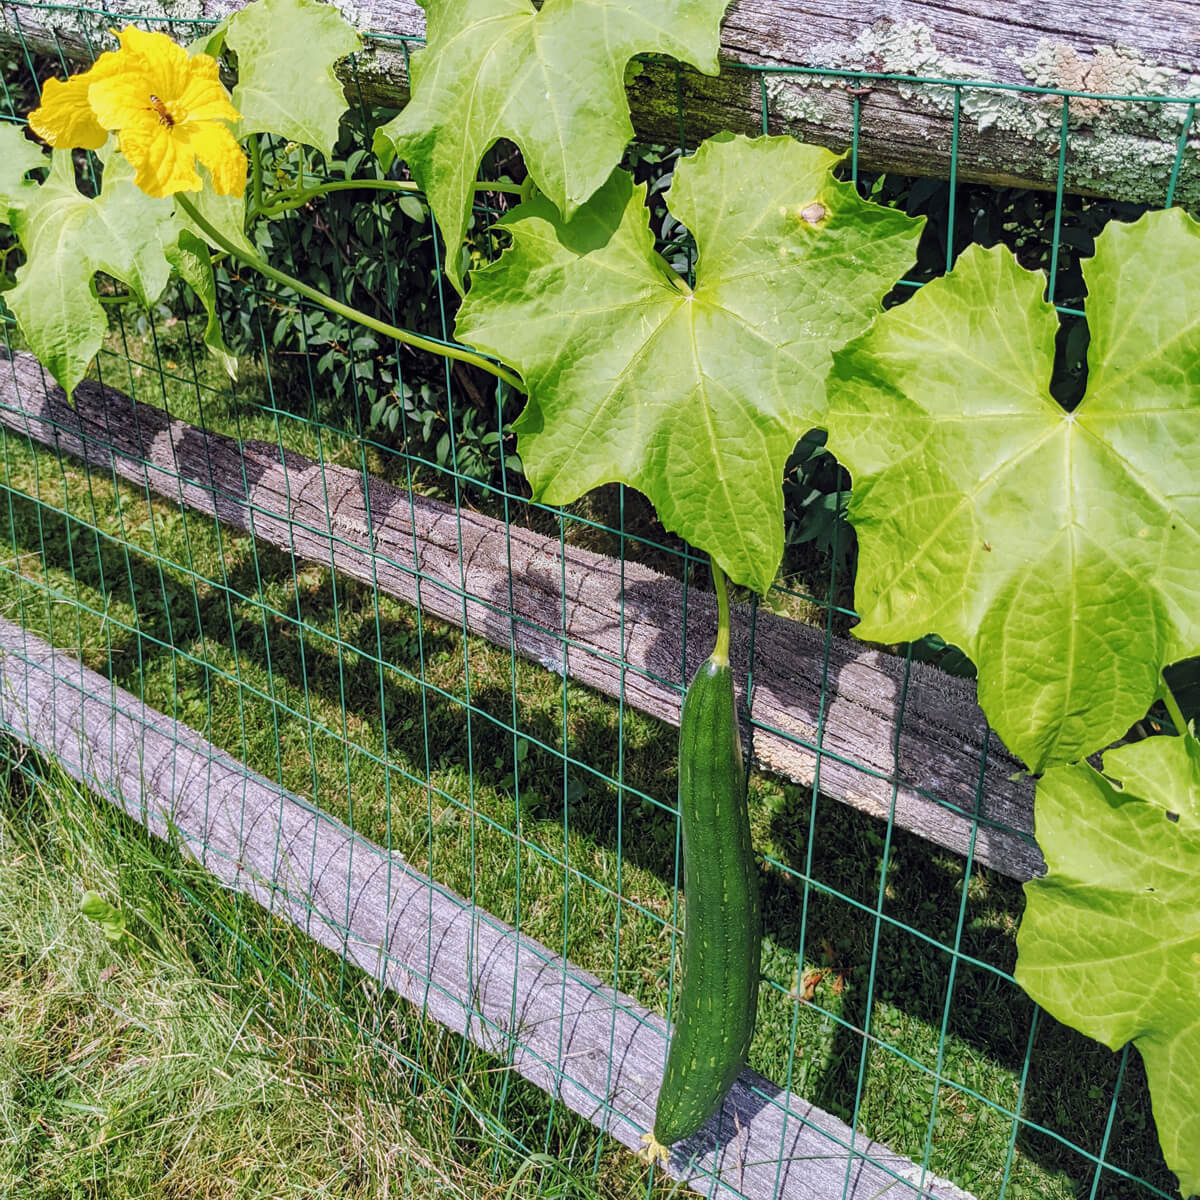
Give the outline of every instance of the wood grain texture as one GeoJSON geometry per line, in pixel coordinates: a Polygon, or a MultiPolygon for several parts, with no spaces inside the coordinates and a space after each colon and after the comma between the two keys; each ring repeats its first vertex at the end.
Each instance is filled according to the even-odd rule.
{"type": "MultiPolygon", "coordinates": [[[[525,1077],[634,1151],[651,1123],[665,1056],[667,1025],[660,1017],[460,897],[233,759],[206,740],[10,622],[0,617],[0,728],[41,753],[53,756],[68,773],[163,838],[169,833],[225,886],[250,896],[418,1007],[423,1013],[496,1055],[525,1077]]],[[[842,1122],[749,1070],[743,1072],[719,1114],[697,1136],[681,1144],[666,1170],[699,1193],[786,1200],[971,1199],[967,1194],[850,1129],[842,1122]]]]}
{"type": "MultiPolygon", "coordinates": [[[[444,620],[677,726],[683,687],[707,654],[715,628],[714,598],[691,588],[685,598],[681,582],[637,564],[618,561],[472,512],[413,494],[346,468],[319,464],[263,443],[241,442],[171,419],[162,411],[90,382],[79,386],[73,408],[32,356],[23,353],[0,365],[0,423],[42,445],[75,456],[313,562],[339,570],[444,620]]],[[[752,749],[758,766],[852,805],[1022,881],[1045,870],[1032,833],[1033,785],[994,737],[990,738],[971,683],[840,637],[826,642],[824,631],[760,611],[753,629],[752,749]]],[[[744,682],[751,654],[748,612],[734,609],[733,663],[744,682]]]]}
{"type": "MultiPolygon", "coordinates": [[[[685,136],[690,144],[720,129],[759,133],[766,99],[770,129],[843,150],[850,146],[856,105],[846,78],[770,75],[734,69],[798,67],[1057,87],[1112,95],[1145,94],[1200,98],[1200,0],[1155,0],[1151,5],[1115,0],[881,0],[866,5],[834,0],[734,0],[723,26],[723,75],[713,81],[689,69],[681,74],[685,136]]],[[[1160,203],[1166,192],[1188,107],[1073,100],[1065,177],[1067,189],[1160,203]]],[[[961,94],[958,179],[1052,187],[1057,178],[1061,100],[1009,92],[965,90],[961,94]]],[[[864,168],[947,177],[950,167],[955,89],[880,80],[860,98],[859,161],[864,168]]],[[[0,5],[0,41],[71,58],[89,58],[109,44],[107,29],[127,18],[157,18],[154,25],[187,40],[196,35],[195,19],[219,20],[243,1],[120,0],[107,14],[5,0],[0,5]]],[[[422,37],[425,16],[414,0],[361,0],[352,10],[367,39],[367,50],[342,68],[350,97],[400,105],[407,96],[406,57],[398,38],[422,37]]],[[[676,143],[680,132],[676,70],[664,63],[649,68],[630,85],[634,119],[640,138],[676,143]]],[[[1184,151],[1176,194],[1181,203],[1200,204],[1200,157],[1194,144],[1184,151]]]]}

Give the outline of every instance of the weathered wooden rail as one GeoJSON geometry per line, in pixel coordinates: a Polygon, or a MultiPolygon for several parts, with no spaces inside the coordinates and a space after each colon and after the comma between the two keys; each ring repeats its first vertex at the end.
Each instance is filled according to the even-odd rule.
{"type": "MultiPolygon", "coordinates": [[[[0,728],[45,756],[159,836],[174,839],[224,885],[251,897],[418,1007],[422,1013],[469,1039],[634,1151],[651,1124],[666,1051],[667,1025],[660,1017],[460,897],[235,760],[197,734],[5,619],[0,617],[0,728]]],[[[881,1195],[908,1200],[972,1200],[968,1195],[753,1072],[744,1070],[717,1118],[675,1152],[666,1171],[699,1193],[746,1197],[750,1200],[874,1200],[881,1195]]]]}
{"type": "MultiPolygon", "coordinates": [[[[849,146],[858,110],[860,163],[867,168],[946,177],[950,171],[954,124],[958,113],[957,174],[958,179],[1042,187],[1055,186],[1063,99],[1007,89],[1045,87],[1090,93],[1071,102],[1065,177],[1067,189],[1161,203],[1179,155],[1177,198],[1181,203],[1200,204],[1200,154],[1181,137],[1191,125],[1190,104],[1136,104],[1093,97],[1145,95],[1200,101],[1200,0],[1156,0],[1149,4],[1109,0],[879,0],[855,5],[841,0],[733,0],[723,28],[723,58],[730,67],[714,80],[687,69],[682,75],[683,129],[690,143],[721,129],[760,133],[765,97],[772,129],[843,150],[849,146]],[[979,80],[1008,88],[955,87],[919,82],[926,79],[979,80]],[[909,77],[865,81],[838,72],[909,77]],[[819,74],[784,74],[779,69],[808,68],[819,74]]],[[[76,9],[24,0],[0,2],[0,43],[86,60],[109,44],[108,28],[136,18],[191,38],[196,20],[218,20],[245,0],[128,0],[76,9]]],[[[400,105],[407,95],[406,52],[401,40],[423,36],[425,15],[414,0],[361,0],[341,7],[367,36],[367,50],[343,69],[351,96],[400,105]]],[[[677,75],[671,64],[649,68],[630,85],[635,125],[642,137],[675,144],[680,134],[677,75]]]]}
{"type": "MultiPolygon", "coordinates": [[[[346,468],[321,464],[263,443],[237,441],[187,424],[96,383],[84,382],[71,406],[32,356],[22,352],[0,367],[0,423],[60,453],[74,455],[173,501],[208,514],[308,561],[344,572],[447,622],[487,639],[659,718],[678,725],[682,686],[707,652],[716,618],[712,597],[692,589],[685,604],[681,582],[632,562],[624,563],[488,517],[410,493],[346,468]]],[[[792,780],[812,784],[819,766],[821,792],[898,825],[1010,876],[1025,880],[1045,869],[1032,835],[1032,784],[987,728],[972,684],[844,638],[827,641],[823,630],[761,612],[754,628],[753,749],[757,765],[792,780]]],[[[735,613],[734,662],[744,672],[749,660],[749,625],[744,612],[735,613]]]]}

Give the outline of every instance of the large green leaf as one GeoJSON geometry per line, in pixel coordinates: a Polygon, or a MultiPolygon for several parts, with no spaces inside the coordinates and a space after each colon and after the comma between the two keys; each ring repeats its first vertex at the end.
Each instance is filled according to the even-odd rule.
{"type": "Polygon", "coordinates": [[[24,136],[23,127],[9,124],[0,125],[0,223],[9,223],[13,213],[21,210],[36,195],[38,184],[26,178],[29,171],[49,166],[49,160],[41,147],[24,136]]]}
{"type": "Polygon", "coordinates": [[[1163,666],[1200,651],[1200,371],[1200,225],[1176,210],[1148,214],[1134,225],[1110,224],[1084,268],[1090,336],[1088,396],[1068,414],[1048,394],[1058,319],[1043,297],[1044,277],[1023,271],[1006,249],[969,248],[948,277],[931,283],[835,356],[829,383],[828,445],[854,476],[849,515],[860,537],[856,603],[863,618],[859,636],[883,642],[914,640],[932,631],[962,648],[979,665],[979,702],[1004,741],[1035,770],[1084,757],[1122,735],[1154,702],[1163,666]]]}
{"type": "Polygon", "coordinates": [[[331,157],[341,115],[347,108],[342,86],[333,71],[334,63],[361,48],[361,38],[333,6],[313,0],[257,0],[228,17],[223,42],[238,55],[238,82],[233,93],[233,104],[243,116],[235,132],[240,137],[268,131],[313,147],[331,157]]]}
{"type": "MultiPolygon", "coordinates": [[[[6,297],[32,350],[69,395],[83,377],[107,330],[107,317],[94,293],[93,277],[99,270],[126,283],[143,305],[151,305],[161,294],[173,268],[193,290],[208,313],[204,342],[232,377],[236,372],[236,360],[224,343],[215,309],[215,284],[207,247],[191,230],[171,198],[149,198],[132,184],[133,169],[120,155],[105,153],[101,195],[93,200],[78,192],[69,151],[53,154],[51,173],[43,186],[33,188],[12,221],[28,259],[6,297]]],[[[217,220],[236,215],[217,207],[217,220]]],[[[213,194],[210,185],[200,199],[213,194]]]]}
{"type": "Polygon", "coordinates": [[[822,420],[829,351],[866,327],[880,307],[880,298],[912,261],[922,222],[863,202],[850,184],[832,179],[837,155],[787,138],[712,140],[678,165],[670,197],[674,214],[692,230],[701,248],[695,291],[656,254],[643,189],[619,172],[568,222],[545,197],[522,205],[504,222],[515,243],[497,263],[476,275],[459,317],[458,337],[515,365],[527,385],[530,400],[516,425],[520,455],[537,498],[565,504],[603,482],[624,481],[648,495],[665,525],[713,556],[735,581],[763,591],[773,582],[783,548],[782,473],[799,435],[822,420]]]}
{"type": "Polygon", "coordinates": [[[160,295],[171,273],[163,249],[173,237],[169,203],[149,198],[126,179],[106,179],[100,196],[91,200],[77,191],[70,151],[54,152],[50,176],[14,218],[14,226],[28,259],[17,275],[17,284],[5,296],[33,352],[70,395],[101,344],[108,323],[93,289],[93,277],[98,270],[126,283],[147,306],[160,295]]]}
{"type": "Polygon", "coordinates": [[[1018,937],[1017,981],[1052,1015],[1117,1050],[1131,1039],[1144,1058],[1162,1150],[1185,1195],[1200,1192],[1200,746],[1193,737],[1157,737],[1107,752],[1102,775],[1086,764],[1051,768],[1039,784],[1036,801],[1036,834],[1047,861],[1048,875],[1026,884],[1027,907],[1018,937]]]}
{"type": "Polygon", "coordinates": [[[529,0],[420,0],[427,13],[427,47],[412,58],[412,99],[403,113],[376,132],[376,151],[396,149],[426,192],[447,244],[447,273],[461,291],[459,248],[465,238],[478,166],[487,149],[502,137],[515,141],[535,182],[568,218],[605,182],[632,136],[623,76],[630,58],[641,52],[669,54],[713,75],[717,72],[720,20],[729,0],[546,0],[539,12],[529,0]]]}

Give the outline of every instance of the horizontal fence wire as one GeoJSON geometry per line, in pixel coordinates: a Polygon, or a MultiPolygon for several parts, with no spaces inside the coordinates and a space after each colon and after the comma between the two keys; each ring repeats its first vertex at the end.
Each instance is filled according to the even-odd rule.
{"type": "MultiPolygon", "coordinates": [[[[76,459],[56,455],[1,427],[0,606],[5,614],[380,846],[507,923],[669,1018],[680,913],[673,729],[571,683],[565,635],[559,660],[537,666],[469,634],[465,572],[460,626],[434,620],[339,572],[313,566],[76,459]]],[[[1157,1147],[1139,1058],[1106,1051],[1041,1014],[1012,980],[1020,887],[983,866],[843,807],[821,793],[825,716],[837,680],[822,679],[815,780],[803,788],[756,773],[750,793],[765,896],[764,987],[751,1063],[776,1083],[847,1121],[857,1138],[877,1140],[982,1198],[1174,1196],[1157,1147]],[[821,980],[810,998],[798,994],[815,971],[821,980]]],[[[704,561],[655,527],[640,496],[617,486],[563,510],[530,501],[512,438],[513,398],[448,363],[422,363],[399,345],[355,344],[356,332],[304,301],[229,270],[221,281],[225,318],[246,311],[240,381],[232,385],[206,360],[196,316],[174,297],[150,315],[113,302],[110,334],[94,368],[96,380],[197,427],[374,476],[557,538],[561,549],[580,544],[682,579],[686,631],[688,595],[708,587],[704,561]]],[[[1079,238],[1063,238],[1085,219],[1129,215],[1121,206],[1070,196],[1065,185],[1073,98],[1182,107],[1178,151],[1162,187],[1173,200],[1198,101],[842,70],[725,67],[758,76],[764,133],[776,126],[770,79],[797,75],[942,88],[953,113],[948,181],[876,177],[860,168],[858,146],[865,94],[846,95],[854,116],[845,172],[863,191],[928,212],[937,252],[895,292],[897,302],[949,267],[972,237],[984,189],[956,177],[963,99],[973,90],[1006,90],[1060,101],[1057,189],[1044,197],[1019,194],[1040,234],[1049,292],[1068,330],[1083,317],[1079,238]]],[[[320,217],[292,212],[273,224],[275,260],[301,276],[319,246],[324,277],[335,298],[369,300],[395,325],[413,321],[399,278],[425,277],[422,334],[450,342],[457,298],[442,274],[441,247],[427,220],[400,259],[396,209],[369,192],[355,207],[323,205],[320,217]],[[384,269],[364,282],[364,262],[381,255],[384,269]]],[[[521,1154],[579,1152],[579,1119],[503,1073],[482,1104],[460,1080],[474,1059],[465,1040],[454,1051],[418,1021],[399,1038],[362,1016],[357,971],[314,952],[287,982],[348,1014],[383,1053],[521,1154]]],[[[783,612],[824,628],[826,652],[854,621],[843,524],[833,520],[827,546],[789,549],[788,572],[764,601],[749,597],[748,691],[755,688],[755,636],[762,611],[783,612]]],[[[5,119],[23,121],[44,79],[76,68],[20,45],[3,63],[5,119]]],[[[272,926],[238,902],[213,919],[260,969],[283,970],[261,947],[272,926]]],[[[629,162],[644,178],[666,179],[675,155],[695,149],[684,140],[676,147],[636,148],[629,162]]],[[[598,1138],[587,1152],[592,1179],[608,1178],[610,1147],[598,1138]]],[[[377,118],[358,94],[354,109],[358,143],[377,118]]],[[[476,250],[494,252],[481,230],[497,211],[485,200],[477,214],[476,250]]],[[[174,37],[198,37],[206,23],[168,21],[174,37]]],[[[686,644],[670,685],[681,691],[690,659],[686,644]]],[[[978,757],[978,810],[992,739],[978,757]]],[[[11,318],[5,323],[10,351],[23,349],[11,318]]],[[[213,908],[212,898],[190,888],[183,898],[213,908]]],[[[38,5],[83,17],[97,9],[38,5]]],[[[714,1178],[710,1195],[741,1194],[714,1178]]],[[[559,624],[568,626],[565,573],[559,624]]],[[[9,743],[3,753],[33,771],[9,743]]]]}

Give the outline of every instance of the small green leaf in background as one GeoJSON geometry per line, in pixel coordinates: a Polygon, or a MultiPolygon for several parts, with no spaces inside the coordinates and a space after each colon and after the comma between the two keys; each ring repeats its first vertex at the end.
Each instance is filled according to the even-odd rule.
{"type": "MultiPolygon", "coordinates": [[[[204,183],[203,191],[188,194],[188,199],[202,217],[238,249],[250,254],[257,253],[244,232],[246,213],[246,196],[219,195],[214,189],[207,170],[202,167],[199,172],[204,183]]],[[[180,227],[189,230],[195,237],[203,239],[202,233],[181,210],[177,210],[175,220],[180,227]]]]}
{"type": "Polygon", "coordinates": [[[80,910],[84,916],[99,925],[106,939],[114,943],[120,942],[127,932],[127,924],[125,914],[114,906],[98,893],[93,891],[85,891],[82,896],[80,910]]]}
{"type": "Polygon", "coordinates": [[[86,198],[76,188],[71,152],[54,152],[50,176],[14,217],[14,229],[28,258],[5,297],[34,353],[69,395],[83,377],[107,330],[107,317],[93,290],[93,277],[99,270],[127,284],[142,303],[149,306],[164,290],[170,273],[163,246],[171,238],[169,202],[150,199],[126,179],[105,179],[99,198],[86,198]]]}
{"type": "Polygon", "coordinates": [[[237,358],[229,350],[224,341],[216,308],[216,285],[207,245],[188,230],[182,228],[177,242],[166,247],[165,253],[168,261],[201,302],[208,317],[203,341],[233,380],[237,379],[237,358]]]}
{"type": "Polygon", "coordinates": [[[332,157],[339,121],[347,106],[342,87],[333,70],[334,63],[361,48],[361,38],[334,7],[315,0],[257,0],[228,17],[223,43],[238,54],[238,81],[231,99],[243,118],[234,131],[239,138],[265,131],[315,148],[327,157],[332,157]]]}
{"type": "Polygon", "coordinates": [[[701,249],[694,292],[655,251],[643,188],[620,171],[567,223],[544,196],[518,206],[503,222],[514,242],[497,263],[476,274],[458,320],[457,337],[517,367],[527,386],[530,400],[515,426],[526,473],[537,499],[556,504],[568,503],[604,482],[623,481],[648,495],[664,525],[714,557],[734,581],[764,592],[774,580],[783,551],[782,481],[784,466],[801,433],[822,421],[829,352],[865,328],[880,308],[881,298],[912,262],[923,222],[863,202],[850,184],[833,180],[838,155],[787,138],[713,138],[678,165],[670,195],[673,214],[693,231],[701,249]]]}
{"type": "Polygon", "coordinates": [[[398,201],[401,211],[411,220],[423,224],[426,219],[426,211],[424,203],[417,196],[401,194],[398,201]]]}
{"type": "Polygon", "coordinates": [[[1058,318],[1043,298],[1045,277],[1022,270],[1007,249],[970,246],[947,277],[933,282],[836,355],[829,381],[828,447],[852,473],[853,497],[848,514],[860,540],[856,598],[862,637],[881,642],[915,641],[931,631],[963,649],[979,667],[979,702],[1002,739],[1035,770],[1084,757],[1118,739],[1154,703],[1163,667],[1200,652],[1200,376],[1200,226],[1178,209],[1147,214],[1134,225],[1110,224],[1097,240],[1095,257],[1083,265],[1090,335],[1088,395],[1070,414],[1049,395],[1058,318]]]}
{"type": "Polygon", "coordinates": [[[50,166],[50,161],[42,148],[24,135],[22,125],[0,124],[0,223],[10,223],[13,213],[20,211],[36,195],[38,184],[26,178],[29,171],[50,166]]]}
{"type": "Polygon", "coordinates": [[[538,11],[529,0],[420,0],[427,13],[427,47],[412,55],[412,100],[399,116],[376,131],[375,150],[385,158],[393,151],[404,159],[427,194],[446,243],[447,273],[458,290],[463,290],[459,248],[465,238],[479,162],[498,139],[509,138],[519,146],[529,173],[563,215],[569,218],[607,179],[633,135],[624,83],[626,64],[639,52],[671,55],[710,75],[718,73],[719,25],[729,0],[547,0],[538,11]]]}
{"type": "Polygon", "coordinates": [[[1053,1016],[1116,1050],[1131,1040],[1144,1059],[1161,1147],[1185,1197],[1200,1191],[1200,744],[1192,737],[1161,736],[1111,750],[1103,758],[1104,775],[1085,764],[1051,768],[1039,784],[1036,800],[1036,835],[1047,861],[1047,875],[1025,884],[1027,906],[1018,937],[1017,982],[1053,1016]]]}

